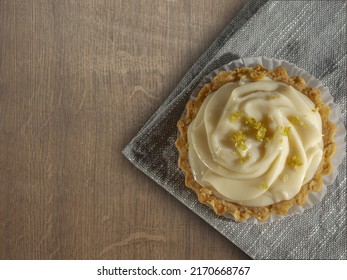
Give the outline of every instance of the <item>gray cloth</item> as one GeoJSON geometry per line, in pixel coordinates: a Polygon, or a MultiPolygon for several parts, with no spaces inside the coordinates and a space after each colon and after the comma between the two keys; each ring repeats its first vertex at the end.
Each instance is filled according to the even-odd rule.
{"type": "Polygon", "coordinates": [[[219,218],[207,207],[197,202],[196,195],[184,186],[184,174],[177,167],[178,153],[174,145],[177,135],[176,124],[192,91],[209,72],[239,57],[264,56],[287,60],[306,70],[328,86],[335,102],[341,106],[343,122],[346,127],[346,94],[347,90],[346,75],[346,1],[249,1],[236,18],[229,24],[218,38],[193,66],[159,109],[149,120],[132,141],[123,149],[123,154],[137,167],[245,252],[254,259],[347,259],[347,235],[346,214],[347,210],[346,185],[346,158],[339,168],[339,173],[333,185],[329,186],[327,194],[321,202],[302,214],[287,217],[280,221],[259,225],[248,223],[237,223],[225,218],[219,218]]]}

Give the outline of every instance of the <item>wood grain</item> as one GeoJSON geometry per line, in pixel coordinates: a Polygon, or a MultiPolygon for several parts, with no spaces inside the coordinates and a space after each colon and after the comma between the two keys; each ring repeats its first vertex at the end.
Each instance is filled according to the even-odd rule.
{"type": "Polygon", "coordinates": [[[134,167],[120,154],[123,148],[156,110],[187,71],[243,6],[246,0],[197,1],[147,0],[0,0],[0,255],[0,259],[243,259],[248,257],[230,242],[134,167]]]}

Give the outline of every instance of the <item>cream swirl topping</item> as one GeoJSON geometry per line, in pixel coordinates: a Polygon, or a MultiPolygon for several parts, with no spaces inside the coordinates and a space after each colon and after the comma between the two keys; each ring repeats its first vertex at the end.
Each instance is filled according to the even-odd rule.
{"type": "Polygon", "coordinates": [[[304,184],[312,179],[321,161],[323,153],[322,124],[321,118],[312,101],[306,96],[287,84],[266,78],[255,82],[243,77],[239,81],[226,84],[216,91],[207,96],[194,119],[188,128],[189,160],[192,172],[197,182],[202,186],[211,189],[215,195],[230,201],[249,206],[264,206],[290,199],[296,195],[304,184]]]}

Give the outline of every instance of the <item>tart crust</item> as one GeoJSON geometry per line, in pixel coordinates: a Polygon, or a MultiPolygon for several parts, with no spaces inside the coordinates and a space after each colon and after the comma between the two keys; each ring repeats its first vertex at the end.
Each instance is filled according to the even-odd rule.
{"type": "Polygon", "coordinates": [[[236,68],[230,71],[221,71],[214,77],[211,83],[205,84],[199,93],[196,99],[188,102],[186,106],[186,115],[179,120],[177,124],[180,133],[176,142],[176,146],[179,152],[178,166],[185,172],[185,185],[196,193],[200,203],[210,206],[218,216],[227,216],[232,215],[236,221],[241,222],[253,217],[261,221],[267,220],[271,214],[275,214],[285,215],[292,206],[297,205],[303,205],[306,201],[307,197],[310,192],[317,192],[321,191],[322,185],[322,176],[332,172],[331,158],[336,151],[336,145],[333,139],[336,129],[336,125],[329,120],[330,110],[329,106],[323,103],[320,92],[317,88],[312,88],[306,85],[304,79],[298,76],[290,77],[283,67],[278,67],[273,70],[270,70],[260,65],[250,67],[242,67],[236,68]],[[216,196],[209,189],[205,188],[196,182],[192,173],[189,162],[188,151],[189,148],[187,136],[188,126],[196,116],[203,102],[208,95],[214,92],[227,83],[237,81],[244,77],[248,77],[255,81],[263,79],[266,76],[275,81],[279,81],[292,86],[299,91],[307,96],[315,105],[321,115],[323,136],[323,155],[322,160],[313,178],[302,187],[299,193],[290,199],[266,206],[254,207],[237,204],[216,196]]]}

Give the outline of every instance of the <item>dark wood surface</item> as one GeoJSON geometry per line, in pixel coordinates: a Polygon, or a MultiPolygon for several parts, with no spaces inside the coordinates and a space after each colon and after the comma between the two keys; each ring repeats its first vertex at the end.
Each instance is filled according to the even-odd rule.
{"type": "Polygon", "coordinates": [[[246,0],[193,1],[155,0],[0,0],[0,259],[244,259],[248,257],[228,240],[138,170],[122,156],[121,151],[156,110],[187,71],[243,6],[246,0]]]}

